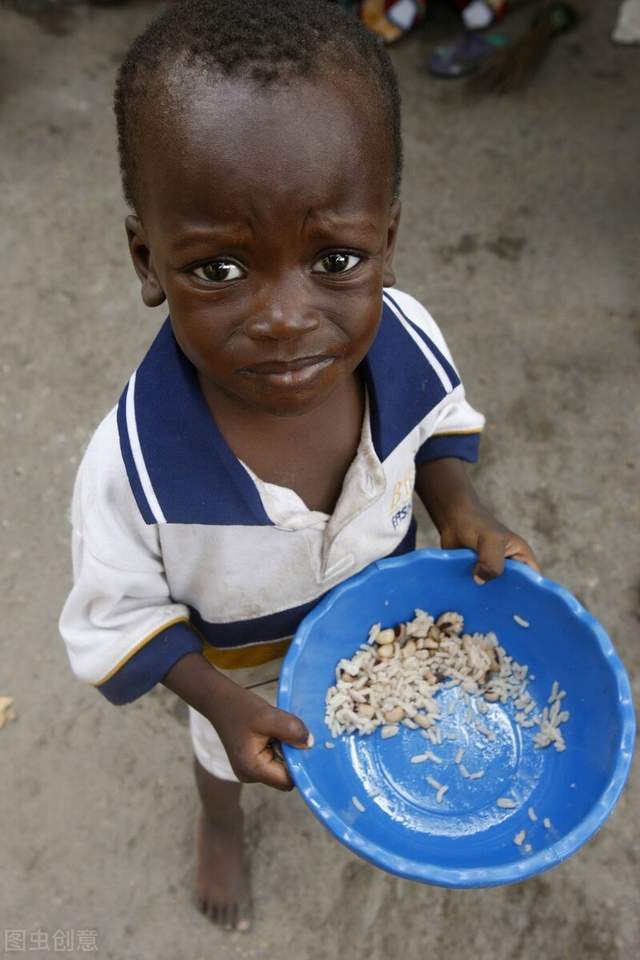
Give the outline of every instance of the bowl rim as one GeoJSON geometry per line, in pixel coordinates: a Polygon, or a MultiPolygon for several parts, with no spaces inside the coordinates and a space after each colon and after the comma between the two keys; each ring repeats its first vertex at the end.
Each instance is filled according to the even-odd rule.
{"type": "MultiPolygon", "coordinates": [[[[636,724],[630,684],[625,668],[604,628],[567,589],[518,561],[505,560],[505,568],[559,597],[572,613],[586,624],[592,633],[613,674],[618,696],[617,704],[621,722],[621,733],[617,747],[617,758],[604,789],[589,811],[571,831],[537,854],[509,864],[464,869],[441,866],[388,852],[345,823],[324,800],[305,769],[303,751],[283,743],[282,748],[292,779],[310,810],[343,845],[378,867],[404,878],[443,886],[460,888],[503,885],[521,881],[556,866],[573,854],[596,833],[612,812],[620,797],[630,771],[633,754],[636,724]]],[[[289,710],[292,677],[306,639],[315,623],[327,613],[342,595],[359,588],[368,580],[383,572],[425,559],[441,563],[451,560],[476,562],[476,553],[467,549],[446,550],[421,548],[401,556],[375,561],[360,572],[334,587],[302,620],[286,655],[280,673],[277,704],[280,709],[289,710]]]]}

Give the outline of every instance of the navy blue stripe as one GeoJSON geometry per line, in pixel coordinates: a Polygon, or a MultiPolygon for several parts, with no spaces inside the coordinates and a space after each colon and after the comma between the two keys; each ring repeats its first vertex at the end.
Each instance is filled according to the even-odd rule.
{"type": "MultiPolygon", "coordinates": [[[[308,602],[286,610],[246,620],[224,623],[211,623],[203,619],[196,609],[190,608],[190,621],[208,642],[218,648],[234,648],[251,644],[272,642],[293,636],[304,616],[318,604],[325,594],[308,602]]],[[[408,529],[403,539],[388,556],[397,556],[415,550],[416,530],[416,523],[413,517],[408,529]]]]}
{"type": "Polygon", "coordinates": [[[202,641],[186,622],[179,622],[162,631],[144,646],[111,678],[96,688],[113,704],[120,705],[133,701],[147,692],[163,679],[176,662],[189,652],[202,652],[202,641]]]}
{"type": "Polygon", "coordinates": [[[378,333],[361,367],[368,391],[369,399],[372,440],[378,458],[383,462],[407,436],[446,396],[446,391],[439,377],[418,346],[388,304],[384,303],[378,333]]]}
{"type": "Polygon", "coordinates": [[[129,386],[128,383],[119,400],[117,411],[117,420],[120,448],[130,485],[137,504],[145,523],[152,524],[156,522],[141,484],[133,456],[130,443],[126,419],[126,405],[129,386]]]}
{"type": "Polygon", "coordinates": [[[253,480],[231,450],[219,430],[203,396],[195,369],[177,344],[168,318],[136,373],[135,412],[138,435],[150,481],[167,523],[233,525],[272,525],[253,480]]]}
{"type": "Polygon", "coordinates": [[[392,303],[402,316],[411,326],[429,348],[440,363],[451,381],[452,387],[456,387],[461,382],[457,373],[449,361],[423,329],[411,319],[407,315],[396,301],[387,293],[384,293],[388,300],[392,303]]]}
{"type": "Polygon", "coordinates": [[[283,639],[293,635],[302,619],[319,602],[321,596],[307,603],[282,611],[247,620],[224,623],[211,623],[203,619],[197,610],[190,608],[190,621],[194,626],[209,643],[218,648],[231,648],[283,639]]]}
{"type": "Polygon", "coordinates": [[[419,465],[430,461],[447,457],[455,457],[473,463],[478,461],[481,433],[472,434],[432,436],[420,447],[415,456],[415,463],[419,465]]]}

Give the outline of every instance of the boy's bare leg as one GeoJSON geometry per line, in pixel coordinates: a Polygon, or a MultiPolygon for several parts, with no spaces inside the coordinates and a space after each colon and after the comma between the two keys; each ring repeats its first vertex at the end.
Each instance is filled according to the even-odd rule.
{"type": "Polygon", "coordinates": [[[202,912],[226,929],[247,931],[251,926],[252,910],[249,879],[244,850],[243,815],[239,802],[241,783],[216,778],[205,770],[194,757],[195,776],[202,807],[198,819],[196,837],[197,869],[197,897],[202,912]]]}

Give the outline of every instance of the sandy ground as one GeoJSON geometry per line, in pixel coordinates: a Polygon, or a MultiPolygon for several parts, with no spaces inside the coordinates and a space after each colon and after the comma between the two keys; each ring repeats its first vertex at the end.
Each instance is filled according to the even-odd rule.
{"type": "MultiPolygon", "coordinates": [[[[256,896],[256,928],[248,935],[222,933],[195,912],[192,901],[194,796],[189,743],[182,706],[163,689],[119,710],[73,679],[55,623],[69,583],[67,506],[77,462],[90,433],[116,398],[163,316],[142,307],[126,251],[110,104],[114,68],[127,44],[159,4],[142,2],[109,9],[75,8],[66,24],[37,24],[6,9],[0,12],[2,359],[2,616],[0,693],[15,696],[18,719],[0,731],[0,930],[24,930],[29,949],[37,931],[95,930],[99,955],[116,960],[294,957],[298,960],[447,956],[449,960],[630,959],[640,943],[637,822],[640,815],[637,775],[605,828],[568,863],[536,879],[508,888],[462,892],[427,887],[394,878],[357,859],[330,837],[295,793],[284,796],[260,786],[245,789],[256,896]]],[[[476,484],[501,516],[535,544],[547,574],[571,588],[607,627],[637,684],[639,568],[638,303],[638,177],[637,106],[640,101],[640,50],[616,47],[608,41],[617,3],[602,0],[579,32],[561,39],[535,83],[522,96],[469,103],[455,84],[438,83],[424,75],[421,64],[443,23],[394,50],[405,100],[406,166],[404,227],[397,260],[400,285],[424,300],[444,328],[474,403],[488,415],[488,427],[476,484]]],[[[433,536],[423,522],[422,543],[433,536]]]]}

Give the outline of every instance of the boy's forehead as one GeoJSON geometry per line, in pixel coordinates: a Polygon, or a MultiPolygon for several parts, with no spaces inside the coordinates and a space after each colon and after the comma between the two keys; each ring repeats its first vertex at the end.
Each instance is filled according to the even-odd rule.
{"type": "Polygon", "coordinates": [[[153,100],[154,109],[143,112],[140,132],[141,193],[154,200],[181,189],[183,202],[188,203],[188,186],[215,181],[217,188],[232,185],[284,195],[303,191],[310,198],[332,184],[333,191],[391,197],[393,182],[393,151],[390,132],[387,128],[381,92],[366,86],[364,79],[337,69],[320,79],[295,77],[263,88],[249,79],[213,77],[202,70],[180,68],[167,73],[164,83],[153,100]]]}

